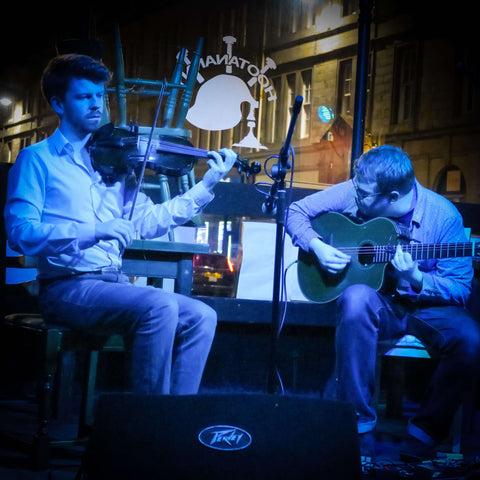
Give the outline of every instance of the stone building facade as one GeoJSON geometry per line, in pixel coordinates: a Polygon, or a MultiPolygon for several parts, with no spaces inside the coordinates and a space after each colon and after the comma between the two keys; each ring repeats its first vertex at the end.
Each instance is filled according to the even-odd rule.
{"type": "MultiPolygon", "coordinates": [[[[301,94],[303,101],[292,139],[295,150],[294,186],[321,188],[349,178],[351,170],[351,142],[354,125],[360,14],[370,2],[362,0],[307,0],[222,1],[167,3],[164,7],[130,15],[124,11],[119,26],[126,77],[159,80],[170,79],[180,46],[186,46],[190,56],[199,38],[203,38],[202,61],[191,104],[200,101],[200,89],[214,78],[219,83],[210,89],[218,94],[216,103],[210,96],[203,107],[204,118],[197,117],[196,125],[186,121],[193,145],[208,149],[236,145],[241,154],[263,163],[267,157],[278,153],[285,139],[295,97],[301,94]],[[225,117],[225,128],[208,129],[207,123],[225,117]],[[318,113],[321,106],[331,112],[332,118],[324,122],[318,113]],[[227,113],[237,109],[241,118],[236,124],[227,113]]],[[[479,65],[473,42],[474,29],[468,20],[468,12],[459,8],[454,13],[429,10],[429,0],[419,5],[409,1],[377,0],[371,10],[364,130],[364,148],[389,143],[403,147],[411,157],[421,183],[459,202],[480,203],[480,150],[479,65]]],[[[49,135],[57,123],[40,97],[38,78],[47,59],[41,53],[27,66],[12,71],[7,83],[16,85],[17,100],[8,111],[2,110],[1,161],[13,162],[20,149],[49,135]]],[[[111,69],[115,69],[115,42],[112,16],[102,13],[96,20],[96,28],[89,30],[90,39],[80,38],[77,43],[60,42],[57,51],[88,50],[92,45],[92,38],[101,42],[103,59],[111,69]]],[[[151,126],[157,99],[154,95],[128,94],[127,99],[128,121],[151,126]]],[[[111,119],[115,122],[118,114],[114,92],[110,96],[111,119]]],[[[196,168],[200,176],[205,166],[199,163],[196,168]]],[[[263,172],[256,180],[269,180],[263,172]]]]}

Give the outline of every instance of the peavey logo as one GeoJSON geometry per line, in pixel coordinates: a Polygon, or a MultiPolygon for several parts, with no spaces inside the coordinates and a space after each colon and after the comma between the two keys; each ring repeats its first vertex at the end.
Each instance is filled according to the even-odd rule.
{"type": "Polygon", "coordinates": [[[205,446],[216,450],[229,451],[241,450],[246,448],[252,443],[252,437],[248,432],[238,427],[225,425],[214,425],[204,428],[198,435],[199,441],[205,446]]]}

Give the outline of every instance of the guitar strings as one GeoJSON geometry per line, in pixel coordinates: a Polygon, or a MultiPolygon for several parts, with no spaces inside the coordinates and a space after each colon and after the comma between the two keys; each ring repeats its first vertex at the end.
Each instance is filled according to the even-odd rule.
{"type": "MultiPolygon", "coordinates": [[[[471,249],[473,242],[466,242],[464,243],[440,244],[425,244],[419,245],[415,244],[409,245],[398,244],[405,250],[421,250],[423,249],[439,251],[444,250],[448,250],[454,248],[467,248],[471,249]]],[[[339,246],[335,247],[336,248],[343,251],[347,251],[370,250],[374,251],[380,249],[395,249],[397,245],[395,244],[388,245],[371,245],[351,246],[347,246],[343,247],[339,246]]]]}
{"type": "MultiPolygon", "coordinates": [[[[457,243],[433,244],[400,244],[404,251],[412,254],[417,257],[426,258],[472,256],[473,242],[459,242],[457,243]]],[[[370,255],[377,256],[394,255],[396,250],[396,244],[391,244],[387,245],[370,245],[334,247],[343,252],[351,254],[370,255]]]]}

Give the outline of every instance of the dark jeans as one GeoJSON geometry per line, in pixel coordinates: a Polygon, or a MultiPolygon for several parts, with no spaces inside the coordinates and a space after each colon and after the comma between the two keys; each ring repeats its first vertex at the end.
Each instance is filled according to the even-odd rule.
{"type": "Polygon", "coordinates": [[[211,307],[195,299],[149,286],[145,287],[132,285],[126,276],[119,273],[97,274],[90,273],[47,284],[41,293],[40,300],[43,313],[50,321],[94,334],[121,334],[132,339],[132,360],[131,373],[133,389],[136,393],[153,394],[193,394],[197,393],[216,328],[216,313],[211,307]]]}
{"type": "Polygon", "coordinates": [[[376,424],[376,414],[371,402],[375,387],[375,364],[383,342],[391,339],[390,345],[405,334],[412,334],[424,343],[432,357],[437,357],[439,362],[428,386],[418,414],[411,421],[410,433],[426,442],[437,443],[447,436],[455,413],[467,393],[471,390],[480,370],[480,326],[467,309],[454,306],[416,305],[395,301],[365,285],[353,285],[345,290],[337,302],[336,355],[335,379],[328,388],[330,395],[334,390],[337,399],[353,403],[357,410],[359,434],[373,430],[376,424]]]}

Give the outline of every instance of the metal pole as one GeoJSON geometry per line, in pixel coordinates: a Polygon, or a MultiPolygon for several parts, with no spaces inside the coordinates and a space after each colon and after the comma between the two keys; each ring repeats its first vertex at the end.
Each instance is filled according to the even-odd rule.
{"type": "Polygon", "coordinates": [[[115,51],[116,55],[115,60],[115,65],[116,85],[115,85],[117,97],[119,121],[119,127],[126,127],[126,96],[125,81],[124,64],[121,41],[120,38],[120,28],[118,24],[115,24],[115,51]]]}
{"type": "Polygon", "coordinates": [[[350,176],[353,177],[353,168],[355,160],[363,153],[364,143],[366,104],[366,100],[368,73],[369,59],[370,31],[370,27],[372,19],[372,10],[373,0],[360,0],[360,9],[358,23],[358,41],[357,62],[353,125],[350,170],[350,176]]]}

